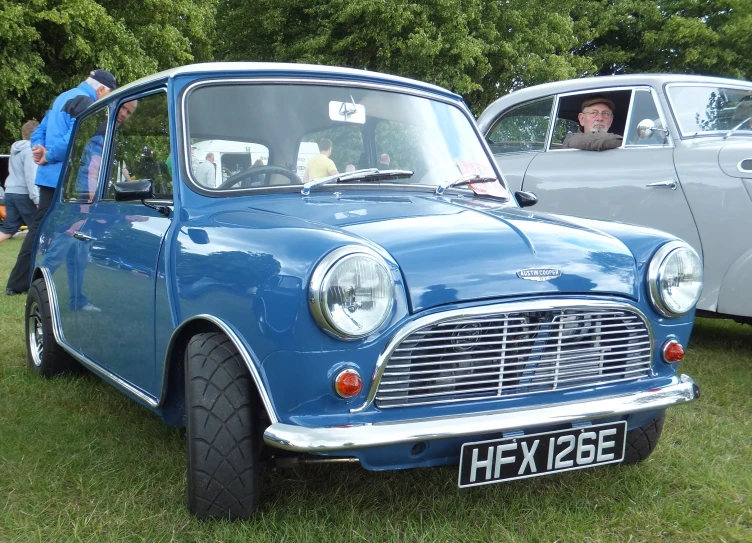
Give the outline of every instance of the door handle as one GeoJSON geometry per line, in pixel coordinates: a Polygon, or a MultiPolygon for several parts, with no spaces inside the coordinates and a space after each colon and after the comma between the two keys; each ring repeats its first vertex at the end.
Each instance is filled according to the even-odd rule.
{"type": "Polygon", "coordinates": [[[646,187],[653,188],[669,188],[672,190],[677,190],[677,184],[675,180],[668,180],[666,181],[658,182],[647,184],[646,187]]]}
{"type": "Polygon", "coordinates": [[[73,237],[79,240],[87,242],[94,241],[96,240],[96,238],[89,236],[77,231],[73,235],[73,237]]]}

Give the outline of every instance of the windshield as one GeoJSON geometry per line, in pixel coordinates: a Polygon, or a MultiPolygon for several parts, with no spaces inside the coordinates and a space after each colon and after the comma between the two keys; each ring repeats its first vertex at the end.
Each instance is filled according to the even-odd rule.
{"type": "Polygon", "coordinates": [[[706,133],[713,133],[724,134],[742,124],[735,133],[742,135],[752,135],[752,125],[746,120],[752,117],[752,87],[747,89],[712,86],[679,86],[671,85],[668,89],[668,93],[675,117],[683,136],[691,136],[706,133]]]}
{"type": "MultiPolygon", "coordinates": [[[[192,181],[205,189],[233,193],[260,188],[281,188],[347,173],[341,182],[380,183],[438,186],[463,176],[496,177],[488,157],[467,116],[457,107],[440,101],[401,93],[354,86],[335,86],[307,84],[225,84],[200,86],[191,92],[185,102],[187,129],[190,144],[192,181]],[[374,169],[390,174],[373,175],[374,169]]],[[[478,189],[480,193],[508,196],[506,189],[498,183],[494,192],[478,189]]]]}

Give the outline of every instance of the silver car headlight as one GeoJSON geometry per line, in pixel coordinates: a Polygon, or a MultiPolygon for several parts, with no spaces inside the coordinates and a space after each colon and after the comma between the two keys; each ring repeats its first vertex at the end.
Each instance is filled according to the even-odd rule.
{"type": "Polygon", "coordinates": [[[690,311],[696,304],[700,296],[703,283],[703,270],[700,258],[693,248],[683,242],[675,241],[667,243],[660,248],[653,257],[648,268],[648,278],[651,303],[659,313],[667,317],[678,317],[690,311]]]}
{"type": "Polygon", "coordinates": [[[312,314],[317,322],[324,330],[341,339],[357,339],[367,336],[379,328],[390,314],[394,300],[394,282],[388,266],[382,257],[375,252],[365,247],[355,246],[346,246],[334,250],[324,257],[313,272],[309,288],[309,306],[312,314]]]}

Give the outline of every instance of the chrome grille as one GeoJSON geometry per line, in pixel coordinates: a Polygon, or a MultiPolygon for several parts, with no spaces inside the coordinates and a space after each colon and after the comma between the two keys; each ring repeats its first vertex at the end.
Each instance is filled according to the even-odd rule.
{"type": "Polygon", "coordinates": [[[650,332],[644,318],[630,309],[602,307],[592,308],[572,307],[534,311],[518,311],[444,320],[427,325],[411,333],[393,350],[379,383],[375,398],[376,404],[382,408],[509,396],[594,386],[644,377],[650,372],[652,353],[650,332]]]}

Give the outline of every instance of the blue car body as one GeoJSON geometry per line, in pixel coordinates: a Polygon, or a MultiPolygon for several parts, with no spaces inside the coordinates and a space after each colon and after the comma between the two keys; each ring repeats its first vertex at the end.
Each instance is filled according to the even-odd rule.
{"type": "MultiPolygon", "coordinates": [[[[328,80],[355,86],[372,85],[443,101],[463,115],[493,168],[497,168],[460,98],[446,90],[409,80],[361,71],[296,65],[212,64],[175,69],[126,86],[91,107],[71,139],[100,111],[109,110],[98,192],[83,200],[68,197],[65,171],[56,200],[39,232],[33,279],[46,282],[56,341],[76,360],[172,425],[185,425],[184,369],[186,346],[195,334],[214,330],[232,341],[246,365],[264,412],[264,441],[269,448],[292,455],[357,459],[365,468],[379,470],[457,463],[464,443],[626,420],[627,431],[643,426],[667,407],[692,400],[699,394],[693,381],[664,359],[662,348],[671,340],[687,346],[695,309],[668,318],[650,301],[649,266],[660,247],[678,240],[662,232],[623,224],[549,215],[519,208],[511,195],[506,200],[458,188],[441,194],[413,185],[355,183],[320,187],[303,196],[299,188],[219,194],[198,185],[192,177],[187,137],[189,110],[185,94],[203,81],[328,80]],[[543,356],[530,355],[511,393],[456,390],[449,400],[391,406],[376,392],[391,353],[410,328],[459,316],[526,314],[530,321],[552,311],[583,307],[596,316],[600,308],[625,311],[641,322],[649,341],[649,359],[638,373],[536,389],[533,376],[543,356]],[[393,302],[383,324],[365,337],[345,340],[323,330],[310,311],[312,277],[325,256],[342,247],[363,248],[384,261],[393,282],[393,302]],[[114,167],[117,108],[129,99],[140,98],[139,108],[151,107],[145,97],[155,94],[166,99],[173,169],[170,198],[124,201],[107,197],[114,167]],[[362,392],[343,399],[333,388],[333,378],[344,369],[354,369],[363,379],[362,392]],[[519,271],[552,269],[560,274],[548,280],[524,280],[519,271]]],[[[530,353],[551,333],[549,329],[527,344],[530,353]]],[[[75,160],[76,142],[69,149],[75,160]]]]}

